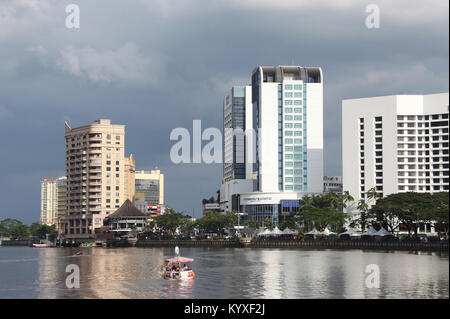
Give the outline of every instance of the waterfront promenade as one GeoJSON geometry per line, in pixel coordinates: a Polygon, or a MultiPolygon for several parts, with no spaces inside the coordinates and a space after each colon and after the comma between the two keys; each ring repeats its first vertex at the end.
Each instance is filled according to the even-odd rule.
{"type": "Polygon", "coordinates": [[[292,240],[253,240],[249,242],[244,242],[233,240],[141,240],[137,242],[137,247],[173,247],[177,246],[182,247],[231,247],[254,248],[280,248],[335,249],[362,249],[385,250],[431,251],[449,251],[448,241],[425,242],[421,242],[379,241],[381,242],[373,241],[351,240],[350,241],[340,240],[308,240],[304,241],[292,240]]]}
{"type": "MultiPolygon", "coordinates": [[[[357,249],[380,250],[426,251],[449,252],[449,241],[418,242],[410,241],[375,241],[353,240],[342,240],[336,239],[334,240],[254,240],[246,242],[235,240],[141,240],[131,243],[125,240],[108,240],[106,243],[108,247],[129,247],[133,246],[140,247],[218,247],[249,248],[282,248],[315,249],[357,249]]],[[[3,246],[28,246],[28,241],[21,241],[7,240],[2,243],[3,246]]]]}

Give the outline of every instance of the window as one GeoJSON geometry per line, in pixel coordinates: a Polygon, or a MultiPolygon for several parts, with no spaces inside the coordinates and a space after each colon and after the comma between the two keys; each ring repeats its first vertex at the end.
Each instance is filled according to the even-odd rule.
{"type": "Polygon", "coordinates": [[[293,119],[292,115],[285,115],[285,120],[291,121],[293,119]]]}
{"type": "Polygon", "coordinates": [[[292,85],[290,84],[286,84],[284,87],[285,90],[292,90],[292,85]]]}
{"type": "Polygon", "coordinates": [[[285,113],[292,113],[293,111],[294,110],[290,107],[286,107],[284,110],[285,113]]]}
{"type": "Polygon", "coordinates": [[[302,105],[302,101],[300,100],[294,100],[294,105],[302,105]]]}
{"type": "Polygon", "coordinates": [[[285,100],[284,103],[284,105],[293,105],[293,101],[291,100],[285,100]]]}
{"type": "Polygon", "coordinates": [[[302,98],[302,93],[300,92],[294,92],[294,98],[302,98]]]}
{"type": "Polygon", "coordinates": [[[293,97],[293,93],[291,92],[285,92],[284,97],[287,98],[292,98],[293,97]]]}

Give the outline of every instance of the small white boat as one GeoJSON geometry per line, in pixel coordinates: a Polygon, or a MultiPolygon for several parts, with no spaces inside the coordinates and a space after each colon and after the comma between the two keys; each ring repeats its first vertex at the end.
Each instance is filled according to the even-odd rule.
{"type": "Polygon", "coordinates": [[[32,244],[32,247],[37,248],[51,248],[51,245],[49,244],[45,244],[42,243],[38,244],[32,244]]]}
{"type": "Polygon", "coordinates": [[[169,258],[165,260],[166,265],[164,271],[164,279],[188,280],[195,278],[195,274],[192,269],[192,266],[188,264],[195,260],[191,258],[182,257],[178,256],[179,254],[179,250],[177,246],[175,249],[175,253],[177,256],[173,258],[169,258]]]}

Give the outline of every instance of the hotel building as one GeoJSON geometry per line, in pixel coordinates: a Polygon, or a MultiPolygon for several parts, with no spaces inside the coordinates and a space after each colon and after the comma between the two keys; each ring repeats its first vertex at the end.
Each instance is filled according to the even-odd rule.
{"type": "Polygon", "coordinates": [[[449,157],[448,138],[449,122],[448,118],[449,106],[449,93],[423,95],[397,95],[343,100],[342,105],[342,143],[343,165],[343,189],[350,192],[356,201],[348,207],[348,212],[356,211],[356,203],[361,199],[366,198],[365,194],[369,189],[374,188],[383,196],[395,193],[412,191],[417,192],[431,192],[448,191],[449,183],[449,157]]]}
{"type": "MultiPolygon", "coordinates": [[[[228,207],[236,207],[243,213],[254,218],[261,223],[265,218],[269,218],[272,222],[277,223],[280,214],[289,214],[298,210],[300,200],[304,194],[317,193],[323,193],[323,77],[321,68],[311,67],[289,66],[259,66],[253,70],[251,90],[251,112],[252,124],[255,134],[255,153],[249,153],[254,148],[246,145],[246,156],[255,160],[245,168],[251,170],[251,174],[246,174],[246,181],[251,180],[251,190],[236,192],[228,207]]],[[[232,185],[237,180],[231,180],[228,185],[232,185]]],[[[224,103],[224,115],[228,114],[224,103]]],[[[226,170],[224,166],[224,180],[226,170]]],[[[247,190],[249,185],[244,185],[247,190]]],[[[246,102],[246,113],[248,107],[246,102]]],[[[223,200],[230,202],[227,198],[223,200]]]]}
{"type": "Polygon", "coordinates": [[[133,200],[134,196],[134,188],[129,186],[134,183],[134,158],[125,158],[125,125],[112,125],[110,120],[100,119],[89,125],[72,128],[66,122],[66,148],[67,204],[67,214],[61,222],[62,234],[65,238],[94,238],[95,230],[103,225],[103,219],[115,211],[128,199],[133,200]]]}

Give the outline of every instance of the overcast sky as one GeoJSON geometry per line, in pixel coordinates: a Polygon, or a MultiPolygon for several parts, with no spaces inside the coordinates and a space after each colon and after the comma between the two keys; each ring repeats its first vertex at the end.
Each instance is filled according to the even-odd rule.
{"type": "Polygon", "coordinates": [[[28,223],[40,220],[40,179],[65,175],[64,120],[73,127],[88,124],[99,118],[109,118],[114,123],[126,125],[126,154],[134,153],[138,169],[160,168],[166,177],[165,202],[177,210],[201,215],[201,198],[213,196],[221,185],[222,165],[188,164],[175,165],[170,162],[169,151],[174,142],[169,141],[170,131],[178,126],[192,130],[192,120],[201,119],[203,128],[222,127],[222,99],[231,86],[249,83],[252,69],[259,65],[294,65],[322,67],[324,75],[324,171],[326,175],[341,175],[341,100],[347,98],[399,94],[416,94],[448,92],[449,40],[448,0],[418,1],[384,1],[216,0],[70,0],[0,0],[0,201],[0,218],[13,217],[28,223]],[[71,3],[78,4],[81,10],[80,29],[67,29],[65,7],[71,3]],[[380,29],[369,29],[365,26],[366,6],[372,2],[380,8],[380,29]]]}

